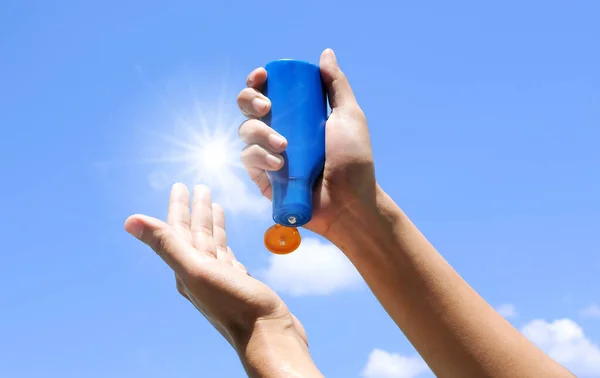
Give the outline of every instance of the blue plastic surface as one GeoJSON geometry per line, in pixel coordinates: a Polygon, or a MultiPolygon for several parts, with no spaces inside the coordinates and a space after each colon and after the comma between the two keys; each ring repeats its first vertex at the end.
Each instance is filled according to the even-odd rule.
{"type": "Polygon", "coordinates": [[[325,125],[327,118],[326,98],[318,66],[298,60],[277,60],[266,65],[267,81],[263,92],[272,102],[271,112],[262,120],[287,139],[289,145],[283,155],[285,163],[281,170],[267,172],[272,185],[273,220],[280,225],[298,227],[308,223],[312,217],[312,196],[315,182],[323,170],[325,159],[325,125]]]}

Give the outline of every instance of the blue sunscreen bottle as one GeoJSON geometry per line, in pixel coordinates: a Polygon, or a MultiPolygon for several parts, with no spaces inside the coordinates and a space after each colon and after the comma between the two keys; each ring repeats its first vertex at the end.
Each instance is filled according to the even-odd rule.
{"type": "MultiPolygon", "coordinates": [[[[282,59],[266,64],[267,78],[263,93],[271,100],[271,111],[261,120],[287,139],[288,145],[283,155],[284,165],[279,171],[267,171],[272,187],[272,214],[275,225],[290,228],[303,226],[312,219],[312,200],[314,183],[323,171],[325,159],[325,126],[327,118],[326,96],[318,66],[300,60],[282,59]]],[[[280,247],[286,247],[286,240],[278,238],[280,247]]],[[[290,230],[283,230],[282,227],[274,227],[280,232],[289,234],[290,230]]],[[[265,234],[265,244],[270,251],[276,253],[267,244],[267,234],[265,234]]],[[[273,227],[266,232],[274,232],[273,227]]]]}

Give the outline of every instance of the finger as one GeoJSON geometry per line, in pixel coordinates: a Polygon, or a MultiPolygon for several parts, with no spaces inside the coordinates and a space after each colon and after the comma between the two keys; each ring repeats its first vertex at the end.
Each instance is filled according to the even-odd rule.
{"type": "Polygon", "coordinates": [[[216,258],[217,257],[215,245],[213,237],[213,224],[212,203],[210,190],[205,185],[197,185],[194,189],[191,219],[191,229],[194,247],[198,251],[212,256],[216,258]]]}
{"type": "Polygon", "coordinates": [[[161,220],[147,216],[138,214],[130,216],[126,221],[125,226],[126,231],[140,240],[156,252],[179,276],[187,274],[191,270],[198,265],[197,257],[193,249],[187,244],[183,240],[171,226],[161,220]]]}
{"type": "Polygon", "coordinates": [[[263,89],[265,83],[267,78],[267,72],[265,68],[259,67],[252,71],[248,76],[246,82],[247,87],[255,89],[259,91],[263,89]]]}
{"type": "Polygon", "coordinates": [[[331,108],[351,106],[358,106],[353,92],[349,82],[344,74],[338,65],[335,54],[332,49],[327,49],[321,54],[320,63],[321,75],[325,86],[328,92],[328,95],[331,108]]]}
{"type": "Polygon", "coordinates": [[[239,128],[238,133],[241,140],[246,144],[257,144],[262,146],[273,152],[280,153],[284,151],[287,146],[287,140],[273,129],[261,121],[253,119],[244,122],[239,128]]]}
{"type": "Polygon", "coordinates": [[[270,200],[271,200],[272,196],[272,188],[271,183],[266,173],[263,169],[252,167],[245,167],[248,174],[251,179],[257,186],[263,196],[270,200]]]}
{"type": "Polygon", "coordinates": [[[246,268],[243,264],[236,260],[232,261],[234,268],[238,269],[241,272],[245,274],[249,274],[246,268]]]}
{"type": "Polygon", "coordinates": [[[281,156],[271,154],[259,146],[253,145],[244,149],[241,154],[241,160],[252,181],[257,185],[262,195],[269,199],[272,197],[272,188],[271,183],[265,170],[277,171],[283,166],[283,159],[281,156]]]}
{"type": "Polygon", "coordinates": [[[228,246],[227,247],[227,253],[229,257],[232,262],[237,260],[234,253],[233,253],[232,249],[228,246]]]}
{"type": "Polygon", "coordinates": [[[231,260],[233,267],[242,272],[245,274],[248,274],[248,271],[246,267],[240,262],[237,259],[231,248],[228,246],[227,248],[227,252],[231,259],[231,260]]]}
{"type": "Polygon", "coordinates": [[[249,118],[259,118],[263,117],[269,113],[271,106],[270,100],[260,92],[258,90],[251,88],[244,88],[240,93],[237,98],[237,103],[242,113],[245,116],[249,118]]]}
{"type": "Polygon", "coordinates": [[[253,168],[264,170],[276,171],[282,168],[284,161],[283,157],[281,155],[272,153],[258,145],[254,144],[245,147],[240,154],[240,158],[243,164],[246,169],[253,168]]]}
{"type": "Polygon", "coordinates": [[[172,226],[179,235],[188,243],[192,244],[192,237],[190,229],[190,195],[186,185],[179,183],[175,183],[172,188],[170,197],[168,210],[167,223],[172,226]]]}
{"type": "Polygon", "coordinates": [[[223,208],[219,205],[215,203],[212,204],[213,224],[213,237],[216,249],[217,255],[217,259],[228,262],[232,261],[227,254],[227,242],[225,224],[225,217],[223,208]]]}

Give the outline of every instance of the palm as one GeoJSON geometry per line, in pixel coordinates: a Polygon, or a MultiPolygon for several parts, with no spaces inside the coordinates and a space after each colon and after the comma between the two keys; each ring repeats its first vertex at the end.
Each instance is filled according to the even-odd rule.
{"type": "Polygon", "coordinates": [[[375,185],[373,162],[370,143],[365,143],[369,138],[365,119],[360,109],[350,112],[343,109],[334,109],[329,118],[326,125],[326,160],[322,179],[315,185],[314,200],[314,211],[312,220],[304,227],[321,235],[326,233],[334,219],[339,216],[355,201],[365,194],[364,192],[375,185]]]}
{"type": "Polygon", "coordinates": [[[152,230],[153,237],[162,235],[155,240],[150,237],[143,241],[150,245],[175,271],[178,291],[194,305],[230,343],[233,343],[232,332],[246,331],[260,319],[279,318],[289,317],[293,322],[297,333],[306,343],[306,335],[301,325],[290,313],[283,301],[266,285],[248,274],[246,269],[237,259],[227,244],[224,213],[221,207],[212,203],[209,190],[204,187],[197,187],[194,193],[194,203],[190,213],[190,196],[186,186],[176,183],[171,193],[167,223],[146,216],[133,216],[126,222],[126,228],[137,222],[145,224],[147,229],[152,230]]]}
{"type": "Polygon", "coordinates": [[[247,319],[257,319],[270,316],[285,309],[285,305],[271,289],[261,282],[249,276],[240,262],[233,266],[221,256],[216,257],[209,255],[204,258],[203,267],[193,279],[178,282],[178,291],[193,304],[228,341],[232,342],[227,329],[235,329],[249,323],[247,319]],[[243,319],[238,316],[244,314],[243,319]]]}

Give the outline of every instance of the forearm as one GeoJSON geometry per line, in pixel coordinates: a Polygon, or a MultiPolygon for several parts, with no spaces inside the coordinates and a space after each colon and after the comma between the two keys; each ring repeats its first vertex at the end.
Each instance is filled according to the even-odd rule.
{"type": "Polygon", "coordinates": [[[441,256],[390,198],[378,187],[377,206],[358,206],[350,210],[333,225],[327,237],[342,250],[357,268],[380,302],[438,377],[572,377],[569,373],[543,353],[514,328],[478,295],[441,256]]]}
{"type": "Polygon", "coordinates": [[[315,365],[303,340],[301,340],[295,331],[289,332],[284,327],[267,325],[258,328],[246,339],[237,343],[236,348],[241,361],[249,377],[254,378],[322,378],[323,376],[315,365]]]}

